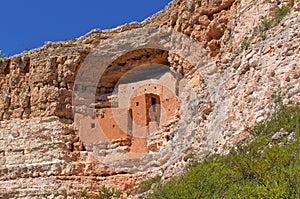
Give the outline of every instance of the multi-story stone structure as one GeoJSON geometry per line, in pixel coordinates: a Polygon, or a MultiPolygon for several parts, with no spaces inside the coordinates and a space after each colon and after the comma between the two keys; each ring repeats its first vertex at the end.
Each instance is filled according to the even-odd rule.
{"type": "Polygon", "coordinates": [[[144,80],[125,84],[118,84],[116,90],[98,89],[100,92],[96,94],[98,101],[95,105],[96,111],[88,115],[84,115],[80,113],[75,114],[80,137],[82,141],[87,144],[92,146],[112,143],[119,141],[123,149],[132,153],[146,153],[150,150],[148,148],[147,137],[160,129],[164,125],[165,125],[178,114],[180,105],[179,98],[179,81],[169,72],[163,74],[157,79],[144,80]]]}

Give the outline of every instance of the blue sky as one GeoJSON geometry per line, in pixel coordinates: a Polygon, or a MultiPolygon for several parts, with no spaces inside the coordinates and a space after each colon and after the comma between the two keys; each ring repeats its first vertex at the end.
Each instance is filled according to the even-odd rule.
{"type": "Polygon", "coordinates": [[[21,52],[26,49],[31,49],[43,45],[45,41],[58,41],[81,36],[95,28],[105,29],[117,26],[126,23],[134,21],[142,21],[153,14],[165,7],[172,0],[2,0],[1,5],[0,51],[2,49],[2,55],[13,55],[21,52]]]}

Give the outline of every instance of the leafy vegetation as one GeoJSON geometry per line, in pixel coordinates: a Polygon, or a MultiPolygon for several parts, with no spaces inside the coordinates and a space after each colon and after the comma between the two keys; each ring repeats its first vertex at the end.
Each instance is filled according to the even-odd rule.
{"type": "Polygon", "coordinates": [[[286,5],[282,6],[282,7],[277,9],[274,17],[272,18],[263,20],[261,26],[259,28],[262,32],[266,31],[278,25],[282,20],[291,10],[291,9],[294,5],[294,0],[292,0],[286,5]]]}
{"type": "Polygon", "coordinates": [[[146,180],[141,183],[137,189],[137,193],[143,193],[149,191],[152,187],[152,185],[159,183],[160,183],[161,179],[161,178],[162,177],[159,176],[149,179],[146,180]]]}
{"type": "Polygon", "coordinates": [[[247,37],[246,36],[242,42],[241,46],[242,50],[246,50],[250,47],[251,41],[251,39],[247,37]]]}
{"type": "Polygon", "coordinates": [[[264,19],[259,26],[255,27],[251,32],[252,32],[251,36],[246,36],[243,40],[241,44],[241,49],[243,50],[247,50],[249,47],[254,36],[260,36],[264,41],[267,37],[266,32],[279,24],[285,16],[287,16],[289,12],[290,14],[291,9],[294,5],[294,0],[290,0],[290,2],[286,5],[282,6],[282,7],[277,9],[274,17],[264,19]]]}
{"type": "Polygon", "coordinates": [[[188,199],[205,198],[209,199],[220,198],[268,198],[272,199],[281,198],[288,198],[295,199],[300,198],[300,145],[299,141],[300,131],[300,105],[290,106],[283,106],[279,98],[277,105],[277,110],[274,114],[268,121],[258,124],[253,128],[249,130],[255,139],[246,143],[241,143],[235,148],[231,149],[230,153],[226,156],[216,155],[212,155],[202,163],[197,163],[188,168],[183,176],[175,177],[171,178],[167,183],[163,185],[159,183],[153,193],[148,196],[148,199],[188,199]],[[276,137],[275,135],[281,135],[276,137]]]}
{"type": "Polygon", "coordinates": [[[87,190],[82,191],[81,193],[81,197],[85,199],[105,199],[120,198],[121,194],[122,194],[120,190],[113,188],[107,188],[106,186],[102,186],[99,190],[97,195],[88,194],[87,190]]]}

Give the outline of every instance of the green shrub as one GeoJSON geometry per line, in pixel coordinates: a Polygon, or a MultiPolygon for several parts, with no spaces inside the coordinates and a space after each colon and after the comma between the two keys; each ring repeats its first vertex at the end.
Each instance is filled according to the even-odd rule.
{"type": "Polygon", "coordinates": [[[251,41],[251,39],[247,37],[245,37],[242,42],[241,46],[242,50],[246,50],[250,47],[251,41]]]}
{"type": "Polygon", "coordinates": [[[300,145],[299,141],[300,131],[300,106],[287,106],[279,105],[277,111],[268,121],[257,124],[254,128],[250,129],[251,134],[255,136],[255,140],[246,144],[240,144],[226,156],[216,155],[212,155],[203,162],[190,167],[183,176],[175,177],[171,178],[167,183],[156,188],[153,194],[149,195],[148,199],[185,199],[202,198],[213,199],[226,198],[230,199],[235,198],[268,198],[272,199],[281,198],[288,198],[295,199],[300,198],[300,145]],[[277,132],[289,132],[285,134],[279,139],[275,140],[271,137],[277,132]],[[294,140],[291,138],[294,133],[294,140]]]}
{"type": "Polygon", "coordinates": [[[74,42],[78,41],[77,40],[76,37],[72,37],[71,41],[74,42]]]}
{"type": "Polygon", "coordinates": [[[275,24],[274,21],[274,19],[264,19],[262,22],[261,26],[261,30],[264,31],[271,29],[275,24]]]}
{"type": "Polygon", "coordinates": [[[269,19],[265,19],[263,20],[261,25],[259,29],[263,32],[264,31],[268,30],[274,27],[280,23],[285,16],[290,12],[292,7],[293,7],[294,3],[294,1],[290,1],[288,5],[282,7],[277,9],[274,17],[269,19]]]}
{"type": "Polygon", "coordinates": [[[281,8],[277,9],[276,14],[274,18],[275,22],[275,24],[279,24],[280,21],[290,12],[291,8],[288,4],[287,6],[282,6],[281,8]]]}
{"type": "Polygon", "coordinates": [[[294,0],[291,0],[288,4],[277,9],[274,17],[265,19],[262,21],[260,25],[254,28],[253,32],[255,36],[258,35],[264,40],[267,38],[266,31],[267,31],[276,26],[280,23],[285,16],[287,16],[291,9],[294,5],[294,0]]]}
{"type": "Polygon", "coordinates": [[[161,179],[161,178],[162,177],[159,176],[149,179],[146,180],[141,183],[137,189],[137,193],[142,193],[146,192],[150,190],[153,184],[156,184],[160,183],[161,179]]]}
{"type": "Polygon", "coordinates": [[[76,42],[77,40],[77,38],[75,37],[70,38],[72,39],[65,39],[64,42],[76,42]]]}
{"type": "Polygon", "coordinates": [[[97,195],[94,196],[90,194],[88,194],[87,190],[82,191],[80,194],[84,199],[105,199],[120,198],[120,197],[122,194],[120,190],[113,188],[107,188],[106,186],[102,186],[99,190],[97,195]]]}

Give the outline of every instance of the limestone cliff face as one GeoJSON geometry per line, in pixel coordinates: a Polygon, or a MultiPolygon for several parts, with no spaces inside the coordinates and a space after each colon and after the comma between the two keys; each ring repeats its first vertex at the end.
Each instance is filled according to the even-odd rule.
{"type": "MultiPolygon", "coordinates": [[[[69,41],[53,43],[49,42],[42,47],[8,58],[0,59],[0,198],[79,198],[79,193],[84,189],[96,191],[101,185],[111,186],[124,190],[124,198],[128,197],[132,188],[147,176],[162,175],[164,179],[182,172],[182,166],[194,155],[200,159],[210,153],[226,153],[223,145],[233,145],[248,135],[245,129],[266,118],[271,111],[272,97],[275,93],[282,95],[285,103],[300,102],[300,33],[299,29],[300,19],[300,2],[296,0],[289,14],[280,21],[278,25],[267,30],[259,29],[264,20],[274,17],[278,8],[290,2],[284,0],[274,1],[226,0],[214,1],[174,0],[163,10],[141,23],[133,23],[109,30],[95,30],[73,41],[69,41]],[[85,60],[96,47],[103,44],[102,49],[112,52],[127,41],[109,40],[120,35],[132,36],[132,31],[137,30],[134,34],[139,39],[139,29],[150,27],[165,29],[182,33],[195,42],[203,51],[188,58],[167,49],[168,43],[164,44],[165,49],[141,49],[116,57],[105,74],[103,87],[107,90],[111,89],[119,77],[125,72],[120,69],[129,70],[136,66],[148,63],[166,64],[170,66],[171,70],[183,76],[188,89],[182,89],[180,97],[181,106],[178,115],[155,134],[148,138],[152,152],[146,155],[143,160],[130,161],[122,160],[109,165],[96,158],[89,147],[82,142],[73,118],[74,108],[72,98],[76,78],[85,60]],[[200,66],[192,62],[200,57],[203,61],[200,66]]],[[[184,51],[188,44],[183,39],[175,43],[182,44],[180,50],[184,51]]],[[[128,38],[128,43],[137,43],[141,41],[128,38]]]]}

